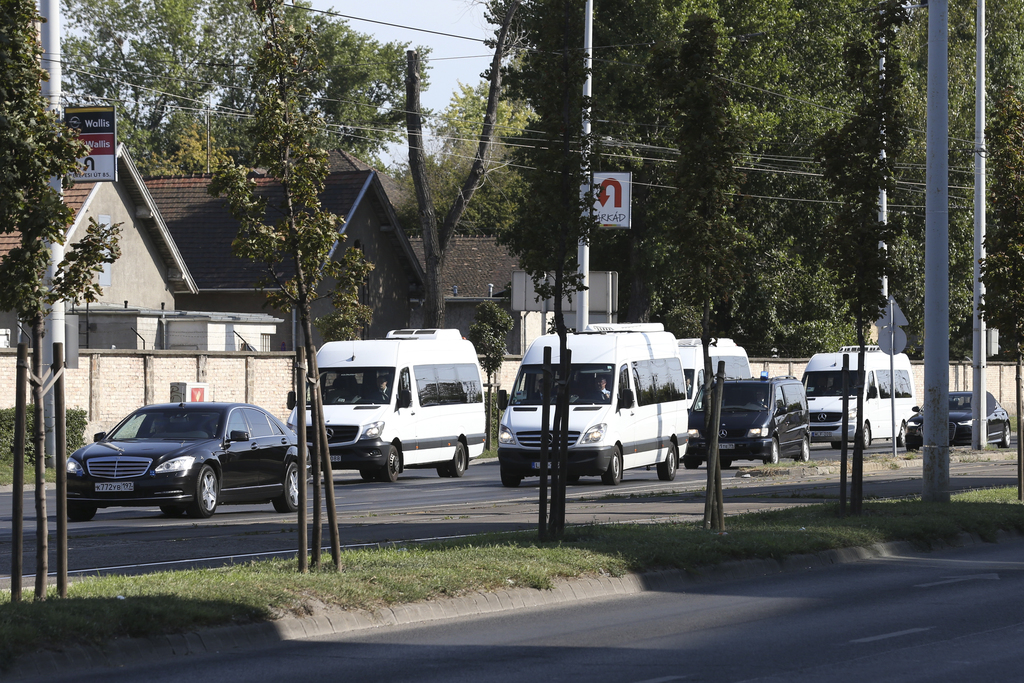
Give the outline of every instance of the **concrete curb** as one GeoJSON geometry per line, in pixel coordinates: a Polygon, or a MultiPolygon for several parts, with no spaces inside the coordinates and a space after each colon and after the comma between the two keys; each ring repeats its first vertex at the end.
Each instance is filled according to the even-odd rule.
{"type": "MultiPolygon", "coordinates": [[[[834,463],[826,465],[797,465],[790,467],[745,467],[737,470],[735,477],[806,477],[818,475],[836,475],[841,473],[841,465],[834,463]]],[[[950,462],[966,463],[977,462],[1017,460],[1016,451],[974,451],[968,450],[960,454],[950,453],[950,462]]],[[[921,467],[923,462],[922,457],[906,460],[886,460],[882,462],[867,460],[863,463],[864,471],[868,472],[916,467],[921,467]]],[[[852,464],[848,464],[847,471],[851,472],[852,464]]]]}
{"type": "MultiPolygon", "coordinates": [[[[845,548],[783,558],[742,560],[694,570],[669,570],[617,577],[603,576],[561,581],[550,590],[515,588],[494,592],[472,592],[458,597],[394,606],[373,611],[332,609],[307,617],[287,617],[270,622],[210,628],[192,632],[147,638],[123,638],[99,646],[75,645],[56,651],[47,650],[21,657],[0,677],[7,680],[54,675],[91,668],[116,667],[171,658],[243,651],[270,647],[281,642],[349,633],[389,626],[405,625],[572,603],[577,601],[635,595],[655,591],[678,591],[694,585],[746,579],[775,574],[811,571],[867,559],[921,552],[908,542],[892,542],[863,547],[845,548]]],[[[931,551],[985,544],[978,535],[964,533],[952,543],[934,542],[931,551]]],[[[1001,531],[996,542],[1019,540],[1020,535],[1001,531]]]]}

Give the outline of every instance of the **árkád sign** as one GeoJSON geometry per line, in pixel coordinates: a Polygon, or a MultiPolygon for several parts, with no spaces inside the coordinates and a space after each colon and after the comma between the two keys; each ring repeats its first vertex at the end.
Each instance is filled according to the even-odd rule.
{"type": "Polygon", "coordinates": [[[625,172],[593,173],[593,183],[595,199],[594,206],[594,216],[601,228],[622,228],[627,229],[631,227],[631,173],[625,172]]]}
{"type": "Polygon", "coordinates": [[[66,107],[65,112],[65,122],[68,127],[77,131],[81,140],[91,148],[91,155],[79,160],[84,168],[82,172],[73,176],[76,181],[117,181],[116,144],[116,122],[114,107],[66,107]]]}

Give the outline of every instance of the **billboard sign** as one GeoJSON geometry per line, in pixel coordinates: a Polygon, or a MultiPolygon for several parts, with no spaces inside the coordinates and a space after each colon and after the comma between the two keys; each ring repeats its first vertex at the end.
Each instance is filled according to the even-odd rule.
{"type": "Polygon", "coordinates": [[[65,112],[65,122],[68,127],[77,131],[81,140],[90,147],[91,154],[78,161],[84,168],[72,177],[77,181],[117,181],[116,142],[116,120],[114,107],[66,107],[65,112]]]}

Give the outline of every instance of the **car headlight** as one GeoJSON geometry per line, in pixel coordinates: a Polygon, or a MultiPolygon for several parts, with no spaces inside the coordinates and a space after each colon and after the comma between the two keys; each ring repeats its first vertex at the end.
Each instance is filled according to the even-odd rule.
{"type": "Polygon", "coordinates": [[[196,456],[182,456],[167,461],[157,466],[154,470],[155,473],[162,473],[185,472],[191,469],[196,459],[196,456]]]}
{"type": "Polygon", "coordinates": [[[972,426],[973,424],[973,419],[966,419],[968,420],[964,420],[957,423],[960,426],[972,426]]]}
{"type": "Polygon", "coordinates": [[[385,423],[382,421],[371,423],[364,427],[361,437],[361,439],[370,439],[379,438],[383,431],[385,423]]]}
{"type": "Polygon", "coordinates": [[[700,429],[696,428],[692,428],[688,430],[688,437],[693,439],[697,439],[701,438],[701,433],[700,429]]]}
{"type": "Polygon", "coordinates": [[[767,437],[769,434],[769,428],[766,426],[762,427],[749,429],[747,436],[749,438],[760,438],[767,437]]]}
{"type": "Polygon", "coordinates": [[[66,470],[67,474],[75,475],[80,476],[84,475],[84,470],[81,464],[76,459],[69,458],[66,463],[66,470]]]}
{"type": "Polygon", "coordinates": [[[499,427],[498,442],[504,444],[514,444],[514,437],[511,431],[508,427],[502,425],[499,427]]]}
{"type": "Polygon", "coordinates": [[[604,439],[606,428],[606,423],[602,423],[593,426],[586,432],[580,441],[580,443],[598,443],[604,439]]]}

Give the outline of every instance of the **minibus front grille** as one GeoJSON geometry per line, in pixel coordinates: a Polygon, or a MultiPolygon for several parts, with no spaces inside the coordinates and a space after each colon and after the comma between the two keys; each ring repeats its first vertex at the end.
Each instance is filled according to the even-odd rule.
{"type": "Polygon", "coordinates": [[[328,425],[327,430],[329,443],[349,443],[355,441],[359,430],[359,426],[341,425],[328,425]]]}
{"type": "MultiPolygon", "coordinates": [[[[520,445],[531,448],[540,448],[541,444],[541,431],[523,431],[516,433],[516,438],[520,445]]],[[[568,445],[571,446],[576,444],[580,436],[580,431],[568,431],[568,445]]]]}
{"type": "Polygon", "coordinates": [[[826,423],[839,423],[842,419],[842,412],[819,412],[817,413],[811,413],[810,418],[811,425],[813,429],[814,424],[819,422],[826,423]]]}

